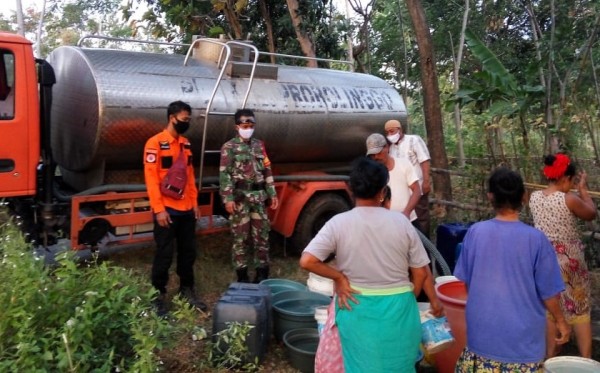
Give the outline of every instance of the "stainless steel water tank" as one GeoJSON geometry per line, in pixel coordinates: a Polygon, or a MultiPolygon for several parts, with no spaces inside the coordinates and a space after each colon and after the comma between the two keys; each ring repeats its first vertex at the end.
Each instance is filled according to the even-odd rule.
{"type": "MultiPolygon", "coordinates": [[[[191,59],[185,67],[183,55],[148,53],[116,50],[59,47],[48,58],[55,70],[57,81],[53,95],[51,138],[53,154],[62,171],[83,177],[94,175],[92,185],[105,183],[103,174],[108,170],[141,170],[143,148],[146,140],[164,128],[167,122],[166,108],[171,101],[182,100],[193,106],[193,125],[186,135],[191,140],[196,162],[200,159],[203,116],[219,73],[216,64],[191,59]]],[[[383,123],[391,117],[406,121],[406,111],[403,101],[395,89],[379,78],[364,74],[324,69],[278,66],[272,78],[254,78],[246,107],[254,110],[258,121],[255,136],[264,140],[274,165],[299,164],[309,168],[325,164],[346,163],[365,152],[365,139],[370,133],[383,131],[383,123]]],[[[212,111],[232,112],[241,107],[249,82],[248,78],[225,75],[215,96],[212,111]]],[[[207,130],[206,151],[218,151],[223,143],[235,135],[233,116],[210,115],[207,130]]],[[[206,165],[218,164],[218,153],[206,156],[206,165]]]]}

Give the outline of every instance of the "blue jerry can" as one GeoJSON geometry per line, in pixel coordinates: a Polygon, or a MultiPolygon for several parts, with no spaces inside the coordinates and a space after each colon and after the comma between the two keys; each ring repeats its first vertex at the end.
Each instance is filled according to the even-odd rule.
{"type": "Polygon", "coordinates": [[[446,223],[438,226],[436,232],[437,233],[436,246],[438,250],[442,255],[444,259],[447,263],[453,273],[455,266],[459,248],[457,247],[463,240],[468,228],[474,223],[446,223]]]}

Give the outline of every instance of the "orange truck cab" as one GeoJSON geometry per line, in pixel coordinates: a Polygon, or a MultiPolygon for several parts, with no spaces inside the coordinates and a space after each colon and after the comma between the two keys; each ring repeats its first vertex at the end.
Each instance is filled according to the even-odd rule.
{"type": "Polygon", "coordinates": [[[2,33],[0,41],[0,198],[19,196],[32,196],[36,194],[36,171],[40,158],[40,108],[35,60],[33,56],[31,43],[23,37],[12,34],[2,33]]]}

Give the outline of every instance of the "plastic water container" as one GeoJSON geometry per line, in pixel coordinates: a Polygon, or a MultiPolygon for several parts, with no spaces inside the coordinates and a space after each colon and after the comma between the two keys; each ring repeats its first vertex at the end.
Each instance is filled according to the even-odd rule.
{"type": "Polygon", "coordinates": [[[334,292],[334,284],[333,280],[325,277],[320,276],[311,272],[310,272],[308,276],[307,283],[308,290],[329,296],[333,296],[334,292]]]}
{"type": "Polygon", "coordinates": [[[595,373],[600,372],[600,362],[586,358],[574,356],[560,356],[551,358],[545,361],[544,366],[544,371],[547,373],[595,373]]]}
{"type": "Polygon", "coordinates": [[[422,337],[422,343],[427,352],[431,354],[435,354],[442,351],[447,348],[449,348],[454,343],[454,339],[450,331],[450,327],[446,318],[446,317],[435,318],[430,312],[426,311],[421,313],[422,337]]]}
{"type": "Polygon", "coordinates": [[[278,278],[270,278],[260,282],[260,284],[268,286],[271,290],[271,293],[274,295],[282,291],[297,290],[307,290],[307,287],[303,284],[293,280],[278,278]]]}
{"type": "Polygon", "coordinates": [[[291,366],[303,373],[313,373],[314,371],[316,353],[319,341],[319,337],[316,329],[308,328],[297,328],[299,329],[288,330],[283,336],[283,341],[287,349],[287,353],[291,366]]]}
{"type": "Polygon", "coordinates": [[[451,346],[433,355],[438,373],[453,373],[458,359],[466,344],[466,330],[465,309],[467,298],[467,292],[465,284],[461,281],[456,280],[440,283],[435,285],[436,294],[442,303],[444,307],[445,314],[455,341],[451,346]]]}
{"type": "Polygon", "coordinates": [[[328,307],[330,306],[319,306],[315,308],[315,311],[314,316],[317,323],[317,329],[319,334],[319,338],[321,336],[327,321],[328,313],[328,307]]]}
{"type": "Polygon", "coordinates": [[[417,303],[420,315],[422,327],[422,344],[427,355],[436,353],[450,346],[455,341],[450,331],[449,323],[447,321],[446,317],[436,318],[430,313],[430,303],[426,302],[419,302],[417,303]]]}
{"type": "Polygon", "coordinates": [[[307,290],[303,292],[290,291],[280,294],[286,295],[286,299],[274,301],[273,306],[274,326],[273,331],[277,340],[281,341],[284,334],[289,330],[303,328],[309,328],[317,329],[317,322],[315,319],[315,308],[321,306],[326,306],[330,304],[331,298],[321,294],[313,292],[307,290]]]}
{"type": "Polygon", "coordinates": [[[243,295],[223,295],[216,304],[213,313],[213,342],[217,341],[216,333],[226,329],[228,322],[237,322],[241,323],[248,322],[253,327],[246,339],[246,343],[250,355],[247,362],[252,362],[257,356],[260,362],[264,357],[269,339],[268,328],[268,311],[265,301],[262,297],[243,295]]]}
{"type": "Polygon", "coordinates": [[[243,295],[260,297],[264,299],[266,304],[267,308],[270,308],[272,303],[271,302],[272,295],[271,290],[269,286],[263,284],[243,283],[235,282],[230,284],[225,294],[226,295],[243,295]]]}
{"type": "Polygon", "coordinates": [[[462,242],[468,229],[473,223],[446,223],[438,226],[436,230],[437,239],[436,240],[436,246],[439,251],[450,268],[453,273],[456,263],[456,257],[457,245],[462,242]]]}
{"type": "Polygon", "coordinates": [[[447,276],[439,276],[435,278],[435,284],[438,284],[450,281],[454,281],[458,280],[455,276],[449,275],[445,275],[447,276]]]}
{"type": "Polygon", "coordinates": [[[265,302],[266,307],[267,311],[267,340],[269,339],[272,331],[273,316],[272,315],[272,295],[271,290],[269,286],[263,284],[243,283],[235,282],[230,284],[225,294],[223,295],[238,295],[262,298],[265,302]]]}

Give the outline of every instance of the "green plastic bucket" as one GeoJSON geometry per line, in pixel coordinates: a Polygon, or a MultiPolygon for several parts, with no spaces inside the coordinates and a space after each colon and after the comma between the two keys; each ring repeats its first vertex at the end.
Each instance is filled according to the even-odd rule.
{"type": "Polygon", "coordinates": [[[305,328],[317,328],[317,322],[314,316],[316,308],[320,306],[327,306],[332,301],[329,297],[322,294],[308,291],[302,292],[286,292],[281,294],[287,296],[283,299],[278,299],[273,302],[273,326],[274,334],[277,340],[281,341],[285,333],[290,330],[305,328]]]}
{"type": "Polygon", "coordinates": [[[315,357],[319,341],[319,337],[317,329],[309,328],[301,328],[287,331],[283,336],[283,342],[287,348],[287,352],[290,363],[293,367],[304,373],[310,373],[314,372],[315,357]]]}
{"type": "Polygon", "coordinates": [[[551,358],[545,361],[544,366],[545,372],[550,373],[596,373],[600,372],[600,362],[591,359],[574,356],[560,356],[551,358]]]}
{"type": "Polygon", "coordinates": [[[260,282],[260,284],[267,285],[271,290],[272,295],[276,294],[283,291],[296,290],[307,290],[307,286],[301,283],[291,280],[285,279],[273,278],[271,279],[267,279],[260,282]]]}
{"type": "Polygon", "coordinates": [[[301,300],[326,299],[321,296],[322,294],[306,290],[284,290],[286,291],[281,291],[273,295],[271,299],[271,304],[274,305],[282,301],[287,300],[293,299],[297,300],[301,300]]]}

